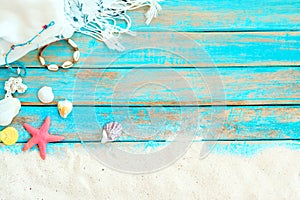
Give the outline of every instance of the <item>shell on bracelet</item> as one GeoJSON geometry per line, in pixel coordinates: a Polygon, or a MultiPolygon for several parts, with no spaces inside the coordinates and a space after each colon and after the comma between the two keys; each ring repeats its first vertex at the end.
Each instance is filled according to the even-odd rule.
{"type": "Polygon", "coordinates": [[[39,60],[42,66],[43,65],[44,66],[46,64],[45,59],[41,56],[39,56],[39,60]]]}
{"type": "Polygon", "coordinates": [[[48,70],[53,71],[58,71],[59,67],[59,66],[55,64],[51,64],[47,66],[48,70]]]}
{"type": "Polygon", "coordinates": [[[71,39],[68,39],[67,42],[74,48],[78,48],[77,44],[71,39]]]}
{"type": "Polygon", "coordinates": [[[75,62],[79,62],[78,61],[80,57],[80,52],[78,50],[73,53],[73,58],[75,62]]]}
{"type": "Polygon", "coordinates": [[[73,62],[69,61],[65,61],[62,65],[61,67],[67,69],[67,68],[71,68],[73,66],[73,62]]]}

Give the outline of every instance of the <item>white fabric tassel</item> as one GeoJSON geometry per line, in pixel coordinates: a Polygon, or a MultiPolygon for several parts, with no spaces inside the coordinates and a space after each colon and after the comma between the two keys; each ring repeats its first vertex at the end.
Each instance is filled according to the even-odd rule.
{"type": "MultiPolygon", "coordinates": [[[[162,9],[158,2],[164,1],[162,0],[127,0],[126,2],[121,0],[110,0],[110,3],[105,3],[104,5],[110,8],[116,9],[120,11],[134,10],[139,8],[142,7],[148,6],[150,7],[146,14],[145,15],[146,19],[146,23],[147,25],[151,23],[152,19],[157,17],[159,11],[163,10],[162,9]]],[[[105,0],[103,1],[106,2],[105,0]]]]}
{"type": "Polygon", "coordinates": [[[149,9],[145,15],[146,19],[146,24],[150,24],[153,18],[157,17],[158,13],[161,9],[161,7],[158,2],[161,0],[84,0],[66,0],[66,8],[65,10],[70,21],[73,25],[76,31],[93,37],[98,40],[102,41],[111,49],[121,51],[125,49],[118,40],[118,37],[123,33],[127,33],[133,35],[136,33],[130,31],[131,25],[131,18],[125,13],[130,10],[134,10],[141,7],[149,6],[149,9]],[[118,21],[125,21],[126,27],[121,27],[118,23],[118,21]]]}
{"type": "Polygon", "coordinates": [[[146,12],[145,16],[147,20],[146,19],[146,24],[149,25],[151,23],[152,19],[157,17],[158,16],[158,12],[161,11],[162,8],[161,7],[158,3],[157,0],[152,0],[151,3],[149,10],[146,12]]]}
{"type": "Polygon", "coordinates": [[[107,46],[109,48],[113,50],[122,51],[126,50],[125,49],[125,47],[120,43],[116,37],[112,37],[108,39],[104,39],[103,41],[107,46]]]}

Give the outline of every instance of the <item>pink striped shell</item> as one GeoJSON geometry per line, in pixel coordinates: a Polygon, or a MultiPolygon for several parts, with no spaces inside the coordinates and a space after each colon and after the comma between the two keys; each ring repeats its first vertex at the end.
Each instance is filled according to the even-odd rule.
{"type": "Polygon", "coordinates": [[[103,127],[103,131],[102,134],[103,136],[101,140],[101,143],[113,142],[113,141],[117,140],[117,138],[121,135],[122,131],[122,127],[120,123],[116,122],[111,122],[107,124],[103,127]]]}

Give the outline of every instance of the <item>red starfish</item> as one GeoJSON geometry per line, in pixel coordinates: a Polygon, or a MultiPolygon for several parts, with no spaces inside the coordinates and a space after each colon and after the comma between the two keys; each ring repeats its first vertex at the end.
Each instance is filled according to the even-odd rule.
{"type": "Polygon", "coordinates": [[[35,128],[26,123],[22,126],[32,135],[32,137],[24,146],[23,151],[25,151],[29,149],[35,145],[36,144],[37,144],[40,150],[40,155],[43,160],[45,160],[46,156],[46,147],[47,143],[52,142],[57,142],[62,140],[65,138],[62,136],[49,135],[48,131],[50,127],[50,117],[48,116],[45,120],[43,124],[40,129],[35,128]]]}

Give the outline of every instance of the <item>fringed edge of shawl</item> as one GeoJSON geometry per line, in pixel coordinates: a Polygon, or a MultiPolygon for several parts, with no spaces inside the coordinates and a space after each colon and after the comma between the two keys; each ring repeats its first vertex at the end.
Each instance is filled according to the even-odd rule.
{"type": "Polygon", "coordinates": [[[76,31],[81,33],[92,37],[100,41],[102,41],[111,49],[119,51],[123,51],[125,49],[123,45],[118,41],[120,34],[125,33],[135,35],[135,32],[130,31],[131,25],[131,18],[127,15],[127,11],[134,10],[139,8],[148,6],[149,8],[145,14],[146,20],[145,22],[148,26],[154,17],[155,19],[158,15],[158,12],[162,9],[158,2],[162,0],[116,0],[111,8],[106,8],[100,13],[91,21],[85,24],[85,26],[78,28],[76,31]],[[126,27],[123,28],[117,24],[117,20],[121,20],[126,23],[126,27]]]}

